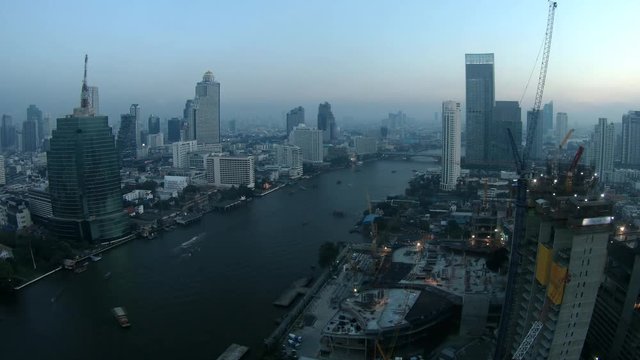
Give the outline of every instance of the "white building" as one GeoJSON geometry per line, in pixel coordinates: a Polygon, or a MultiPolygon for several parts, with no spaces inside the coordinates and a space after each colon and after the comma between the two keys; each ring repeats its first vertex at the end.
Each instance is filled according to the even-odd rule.
{"type": "Polygon", "coordinates": [[[595,127],[592,139],[589,145],[589,158],[592,166],[594,166],[596,172],[604,182],[608,182],[614,168],[614,153],[615,131],[614,124],[607,124],[607,118],[599,118],[598,123],[595,127]]]}
{"type": "Polygon", "coordinates": [[[0,155],[0,185],[6,185],[6,180],[5,161],[4,156],[0,155]]]}
{"type": "Polygon", "coordinates": [[[355,152],[358,155],[372,154],[377,152],[377,142],[376,138],[359,136],[354,138],[354,142],[355,152]]]}
{"type": "Polygon", "coordinates": [[[197,106],[197,110],[195,114],[195,132],[196,140],[200,143],[220,143],[220,84],[214,80],[214,75],[210,70],[204,74],[202,82],[197,83],[195,101],[197,106]]]}
{"type": "Polygon", "coordinates": [[[26,202],[20,199],[14,198],[8,198],[0,200],[0,226],[8,229],[11,231],[15,231],[20,230],[33,224],[30,211],[26,202]]]}
{"type": "Polygon", "coordinates": [[[128,201],[132,201],[140,199],[146,199],[148,200],[153,199],[153,195],[151,191],[147,190],[137,189],[123,195],[123,199],[128,201]]]}
{"type": "Polygon", "coordinates": [[[276,164],[281,167],[285,167],[289,169],[289,178],[297,178],[303,175],[303,162],[302,153],[300,147],[293,145],[274,145],[275,152],[276,164]]]}
{"type": "Polygon", "coordinates": [[[206,157],[206,170],[205,168],[207,182],[216,186],[225,187],[238,186],[243,185],[251,188],[255,188],[255,169],[253,156],[234,156],[219,154],[213,154],[206,157]]]}
{"type": "Polygon", "coordinates": [[[461,108],[460,103],[452,101],[444,101],[442,107],[442,124],[443,142],[442,159],[441,182],[440,186],[442,190],[450,191],[455,189],[458,177],[460,176],[461,137],[461,108]]]}
{"type": "Polygon", "coordinates": [[[176,142],[172,143],[173,167],[180,168],[189,168],[188,156],[188,152],[192,152],[197,150],[197,140],[192,140],[190,141],[186,141],[176,142]]]}
{"type": "Polygon", "coordinates": [[[164,136],[161,132],[157,134],[149,134],[147,137],[147,148],[153,148],[157,147],[164,146],[164,136]]]}
{"type": "Polygon", "coordinates": [[[302,153],[303,162],[322,163],[323,161],[323,131],[315,128],[310,128],[301,123],[293,129],[289,136],[289,143],[299,147],[302,153]]]}
{"type": "Polygon", "coordinates": [[[164,190],[168,192],[175,193],[180,193],[183,189],[189,185],[189,178],[185,176],[164,176],[164,190]]]}

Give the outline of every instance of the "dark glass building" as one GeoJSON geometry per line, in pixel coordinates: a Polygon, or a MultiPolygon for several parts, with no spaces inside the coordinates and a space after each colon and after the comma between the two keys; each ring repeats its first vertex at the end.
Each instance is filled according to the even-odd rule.
{"type": "MultiPolygon", "coordinates": [[[[43,113],[37,106],[32,104],[27,109],[27,120],[36,122],[37,129],[37,140],[38,144],[45,138],[44,130],[43,113]]],[[[24,135],[24,129],[23,132],[24,135]]]]}
{"type": "Polygon", "coordinates": [[[300,124],[305,124],[305,112],[303,107],[299,106],[289,111],[286,115],[286,128],[287,136],[290,134],[294,127],[300,124]]]}
{"type": "Polygon", "coordinates": [[[48,161],[49,186],[53,215],[52,231],[60,239],[73,241],[106,242],[122,238],[129,233],[128,218],[124,212],[120,187],[120,166],[112,130],[108,125],[108,116],[96,116],[90,105],[85,69],[85,78],[82,89],[81,107],[75,109],[73,114],[57,120],[57,128],[53,132],[47,157],[48,161]]]}
{"type": "Polygon", "coordinates": [[[136,158],[137,145],[136,136],[136,116],[131,114],[121,114],[121,122],[117,139],[117,150],[122,161],[128,161],[136,158]]]}
{"type": "Polygon", "coordinates": [[[153,134],[157,134],[160,133],[160,118],[157,116],[150,115],[148,121],[148,133],[149,135],[153,134]]]}
{"type": "Polygon", "coordinates": [[[16,131],[13,125],[12,121],[12,117],[9,115],[2,115],[2,122],[0,125],[0,141],[3,152],[4,151],[12,149],[15,145],[16,141],[16,131]]]}
{"type": "Polygon", "coordinates": [[[319,105],[318,114],[318,129],[323,131],[323,142],[330,142],[333,140],[337,139],[337,129],[334,116],[331,109],[331,105],[327,102],[326,102],[319,105]]]}
{"type": "Polygon", "coordinates": [[[178,118],[173,118],[168,121],[167,127],[168,131],[168,133],[167,138],[169,143],[180,141],[181,141],[181,131],[183,126],[183,122],[178,118]]]}
{"type": "Polygon", "coordinates": [[[518,101],[496,101],[492,114],[491,136],[487,139],[488,153],[487,164],[496,169],[512,168],[514,165],[510,143],[508,136],[507,129],[511,130],[515,143],[518,147],[519,153],[521,153],[522,133],[521,108],[518,101]]]}
{"type": "Polygon", "coordinates": [[[489,155],[488,136],[491,132],[492,112],[495,100],[494,73],[494,53],[489,53],[485,54],[465,54],[466,97],[466,162],[469,164],[481,165],[486,163],[489,155]]]}
{"type": "Polygon", "coordinates": [[[25,152],[32,152],[36,151],[38,146],[37,131],[37,123],[32,120],[27,120],[23,122],[22,137],[22,150],[25,152]]]}

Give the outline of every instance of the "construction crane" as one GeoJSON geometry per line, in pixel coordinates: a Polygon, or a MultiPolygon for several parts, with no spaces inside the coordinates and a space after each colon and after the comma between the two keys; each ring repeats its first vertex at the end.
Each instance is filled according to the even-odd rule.
{"type": "Polygon", "coordinates": [[[566,144],[573,133],[574,129],[572,128],[567,132],[562,140],[559,144],[557,149],[556,150],[553,158],[552,167],[552,173],[554,178],[557,178],[558,174],[558,165],[559,157],[561,153],[563,148],[566,144]]]}
{"type": "Polygon", "coordinates": [[[577,166],[584,151],[584,147],[580,145],[577,151],[567,172],[565,183],[565,190],[567,193],[571,193],[573,189],[573,174],[577,166]]]}
{"type": "MultiPolygon", "coordinates": [[[[550,51],[553,29],[555,10],[557,6],[556,2],[550,1],[549,5],[544,44],[544,48],[535,100],[532,112],[532,120],[528,127],[526,141],[522,156],[520,157],[510,128],[508,132],[518,175],[516,199],[516,209],[513,235],[511,241],[509,268],[506,291],[499,326],[494,360],[501,360],[505,357],[507,332],[510,325],[516,277],[520,263],[520,253],[519,246],[525,235],[525,220],[527,208],[527,187],[528,183],[527,170],[529,155],[539,116],[545,84],[550,51]]],[[[529,348],[530,344],[524,350],[524,354],[529,348]]]]}

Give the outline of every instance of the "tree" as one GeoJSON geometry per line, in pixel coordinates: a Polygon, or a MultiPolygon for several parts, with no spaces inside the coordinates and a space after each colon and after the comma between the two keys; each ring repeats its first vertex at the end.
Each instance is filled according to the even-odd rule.
{"type": "Polygon", "coordinates": [[[4,260],[0,260],[0,280],[10,279],[13,277],[14,273],[13,267],[8,261],[4,260]]]}
{"type": "Polygon", "coordinates": [[[321,268],[326,268],[334,262],[337,257],[338,253],[338,248],[336,244],[332,242],[325,242],[320,246],[319,251],[319,256],[318,263],[321,268]]]}

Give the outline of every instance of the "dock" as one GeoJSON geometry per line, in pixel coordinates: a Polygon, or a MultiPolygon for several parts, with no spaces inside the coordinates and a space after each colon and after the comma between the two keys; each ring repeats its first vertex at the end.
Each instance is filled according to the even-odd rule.
{"type": "Polygon", "coordinates": [[[202,218],[202,214],[198,213],[193,213],[182,216],[176,218],[176,222],[180,225],[188,225],[192,223],[201,219],[202,218]]]}
{"type": "Polygon", "coordinates": [[[217,359],[218,360],[240,360],[249,349],[248,347],[240,345],[234,343],[229,346],[217,359]]]}
{"type": "Polygon", "coordinates": [[[286,307],[290,306],[297,296],[306,294],[308,290],[307,286],[312,279],[306,277],[297,280],[292,283],[289,288],[288,288],[282,293],[278,299],[273,302],[273,305],[282,307],[286,307]]]}

